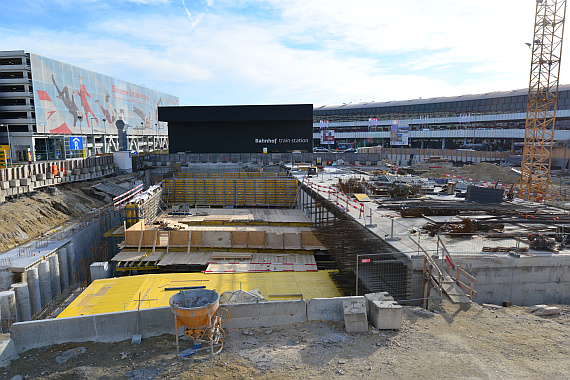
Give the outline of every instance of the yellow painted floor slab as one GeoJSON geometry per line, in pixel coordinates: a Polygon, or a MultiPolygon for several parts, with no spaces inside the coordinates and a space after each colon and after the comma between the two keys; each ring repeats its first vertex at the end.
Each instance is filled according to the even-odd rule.
{"type": "Polygon", "coordinates": [[[163,289],[173,287],[202,286],[215,290],[220,294],[226,291],[259,289],[266,299],[271,301],[280,300],[298,300],[301,293],[304,299],[338,297],[342,295],[329,277],[329,271],[319,271],[317,272],[285,272],[263,273],[232,273],[216,274],[194,273],[173,273],[130,276],[108,279],[96,280],[71,303],[63,312],[59,314],[58,318],[133,310],[136,310],[140,293],[141,309],[168,306],[170,297],[179,291],[167,291],[163,289]]]}

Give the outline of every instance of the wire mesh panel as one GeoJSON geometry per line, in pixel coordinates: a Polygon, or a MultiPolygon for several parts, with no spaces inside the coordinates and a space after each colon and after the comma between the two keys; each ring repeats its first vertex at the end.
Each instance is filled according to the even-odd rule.
{"type": "Polygon", "coordinates": [[[357,255],[357,295],[363,295],[367,293],[387,292],[397,301],[411,299],[412,289],[412,282],[413,272],[410,267],[410,263],[398,258],[393,254],[389,253],[383,253],[379,254],[357,255]]]}

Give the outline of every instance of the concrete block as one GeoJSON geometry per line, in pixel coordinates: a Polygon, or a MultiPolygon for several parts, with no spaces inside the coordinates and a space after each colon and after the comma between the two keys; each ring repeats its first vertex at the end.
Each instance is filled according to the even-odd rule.
{"type": "Polygon", "coordinates": [[[73,169],[71,173],[74,176],[79,175],[81,172],[81,170],[79,169],[73,169]]]}
{"type": "Polygon", "coordinates": [[[41,180],[39,181],[38,181],[34,184],[36,184],[36,187],[41,187],[45,186],[45,181],[41,180]]]}
{"type": "Polygon", "coordinates": [[[366,313],[366,300],[348,300],[343,302],[344,319],[345,327],[345,331],[350,333],[361,332],[368,332],[368,321],[366,313]]]}
{"type": "Polygon", "coordinates": [[[371,318],[370,318],[372,325],[379,329],[389,329],[393,330],[402,328],[402,319],[403,313],[402,306],[393,301],[372,301],[371,310],[370,309],[371,318]]]}
{"type": "Polygon", "coordinates": [[[365,298],[362,296],[354,296],[352,297],[319,298],[314,298],[308,301],[307,306],[307,319],[310,321],[331,321],[342,322],[344,319],[344,315],[343,302],[346,301],[361,300],[365,303],[365,298]]]}
{"type": "Polygon", "coordinates": [[[95,166],[95,168],[94,166],[95,172],[100,171],[101,171],[101,166],[97,165],[99,166],[95,166]]]}
{"type": "Polygon", "coordinates": [[[40,174],[37,174],[36,178],[38,181],[42,181],[46,179],[46,175],[42,173],[38,173],[40,174]]]}
{"type": "Polygon", "coordinates": [[[0,342],[0,367],[4,368],[9,366],[12,360],[15,360],[19,358],[14,341],[10,338],[0,342]]]}
{"type": "Polygon", "coordinates": [[[49,172],[47,173],[46,174],[46,179],[52,179],[54,178],[54,174],[50,172],[49,172]]]}
{"type": "Polygon", "coordinates": [[[356,161],[355,160],[354,165],[359,166],[360,165],[360,161],[356,161]]]}
{"type": "Polygon", "coordinates": [[[52,179],[46,179],[45,183],[47,184],[45,185],[52,185],[54,184],[54,180],[52,179]]]}
{"type": "Polygon", "coordinates": [[[91,281],[95,281],[96,280],[110,278],[111,276],[111,270],[112,268],[110,267],[108,262],[95,262],[90,265],[90,269],[91,281]]]}
{"type": "Polygon", "coordinates": [[[10,186],[10,182],[8,181],[1,181],[0,184],[0,189],[4,190],[9,188],[10,186]]]}
{"type": "Polygon", "coordinates": [[[16,179],[14,179],[9,181],[9,184],[11,188],[16,188],[20,186],[20,180],[16,179]]]}
{"type": "Polygon", "coordinates": [[[94,173],[96,171],[95,168],[96,167],[90,167],[88,168],[87,168],[89,173],[94,173]]]}
{"type": "Polygon", "coordinates": [[[555,315],[562,313],[562,309],[558,307],[553,306],[541,305],[535,305],[529,308],[529,312],[533,314],[538,316],[555,315]]]}
{"type": "Polygon", "coordinates": [[[89,168],[81,168],[80,171],[81,174],[85,174],[89,173],[89,168]]]}
{"type": "Polygon", "coordinates": [[[379,292],[375,293],[369,293],[364,295],[365,298],[367,302],[366,301],[367,314],[370,319],[370,311],[372,306],[372,302],[375,301],[394,301],[393,297],[388,294],[390,293],[386,292],[379,292]]]}
{"type": "Polygon", "coordinates": [[[37,180],[37,175],[31,175],[30,178],[31,181],[34,182],[37,180]]]}

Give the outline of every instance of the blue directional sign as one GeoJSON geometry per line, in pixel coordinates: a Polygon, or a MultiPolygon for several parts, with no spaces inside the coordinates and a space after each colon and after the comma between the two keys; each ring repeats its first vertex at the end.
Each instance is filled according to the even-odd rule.
{"type": "Polygon", "coordinates": [[[82,138],[80,137],[69,137],[70,149],[71,150],[82,150],[83,148],[82,138]]]}

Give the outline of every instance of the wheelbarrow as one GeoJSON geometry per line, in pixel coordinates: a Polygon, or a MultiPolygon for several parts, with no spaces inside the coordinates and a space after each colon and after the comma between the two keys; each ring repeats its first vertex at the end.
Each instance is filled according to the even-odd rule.
{"type": "Polygon", "coordinates": [[[177,355],[182,357],[186,357],[204,350],[209,350],[212,356],[218,354],[223,349],[223,340],[225,336],[224,330],[221,328],[221,324],[226,322],[229,318],[229,312],[223,308],[219,308],[219,295],[216,291],[207,289],[192,289],[181,291],[170,298],[169,302],[171,310],[175,317],[175,328],[177,355]],[[193,340],[194,346],[193,348],[180,353],[179,348],[179,328],[183,326],[185,335],[193,340]]]}

